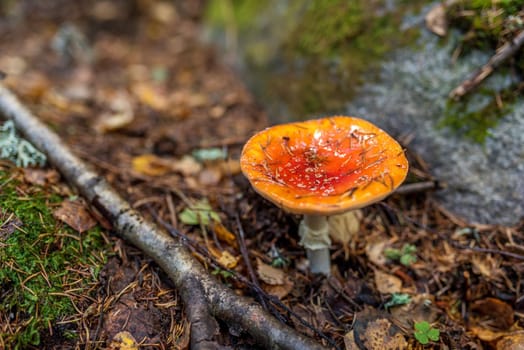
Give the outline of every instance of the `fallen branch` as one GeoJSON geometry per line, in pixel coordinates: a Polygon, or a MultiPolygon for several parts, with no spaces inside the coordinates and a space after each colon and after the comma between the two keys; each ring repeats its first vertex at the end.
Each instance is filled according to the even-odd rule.
{"type": "Polygon", "coordinates": [[[499,66],[505,61],[517,53],[524,43],[524,31],[519,32],[512,40],[501,46],[493,56],[489,60],[489,61],[471,76],[450,92],[449,97],[453,99],[459,99],[474,89],[483,81],[499,66]]]}
{"type": "Polygon", "coordinates": [[[193,349],[215,349],[220,347],[214,340],[218,327],[215,317],[223,321],[233,328],[249,333],[257,343],[267,348],[284,349],[323,349],[321,345],[279,322],[251,300],[236,295],[209,275],[187,250],[183,244],[152,223],[146,220],[136,211],[100,176],[75,156],[61,140],[61,139],[19,102],[11,92],[0,84],[0,112],[13,120],[18,129],[38,148],[46,154],[49,160],[92,206],[111,222],[115,230],[121,237],[139,248],[162,268],[173,281],[183,300],[191,326],[191,345],[193,349]]]}

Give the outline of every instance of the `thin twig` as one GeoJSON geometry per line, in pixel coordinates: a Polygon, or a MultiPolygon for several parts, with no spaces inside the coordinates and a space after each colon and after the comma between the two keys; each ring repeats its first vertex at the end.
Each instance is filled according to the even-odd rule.
{"type": "MultiPolygon", "coordinates": [[[[259,288],[260,288],[256,274],[255,274],[249,258],[249,254],[247,248],[244,237],[245,236],[243,228],[239,217],[236,213],[235,218],[238,229],[237,234],[237,238],[239,245],[240,251],[247,269],[252,283],[259,288]]],[[[259,295],[258,297],[263,307],[267,310],[267,306],[264,298],[259,295]]]]}
{"type": "Polygon", "coordinates": [[[484,65],[470,77],[464,81],[458,86],[450,92],[449,97],[453,99],[458,99],[470,92],[489,76],[494,70],[508,59],[516,54],[524,44],[524,30],[519,33],[510,41],[501,46],[485,65],[484,65]]]}

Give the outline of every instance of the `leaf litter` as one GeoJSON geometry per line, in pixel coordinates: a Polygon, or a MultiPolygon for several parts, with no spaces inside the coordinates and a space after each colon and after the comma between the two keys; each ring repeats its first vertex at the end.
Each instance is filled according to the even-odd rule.
{"type": "MultiPolygon", "coordinates": [[[[236,236],[236,215],[245,229],[245,242],[251,263],[256,266],[257,277],[268,295],[275,295],[282,304],[274,304],[280,316],[299,331],[325,342],[328,337],[342,349],[371,347],[408,349],[420,346],[414,336],[415,322],[427,322],[440,332],[438,341],[429,333],[427,349],[512,349],[522,340],[524,308],[521,292],[524,267],[524,222],[514,227],[468,224],[441,208],[430,192],[392,196],[383,203],[362,210],[360,215],[338,226],[346,228],[336,236],[331,253],[336,272],[328,280],[311,275],[302,265],[305,260],[296,235],[299,219],[276,208],[257,195],[238,171],[238,157],[242,144],[252,134],[268,125],[265,116],[239,79],[221,63],[218,54],[198,41],[198,19],[184,4],[158,1],[139,2],[133,12],[127,2],[96,2],[81,1],[41,8],[35,2],[5,28],[11,34],[0,41],[0,69],[6,73],[3,83],[12,88],[35,113],[54,127],[82,158],[94,165],[132,205],[148,216],[151,209],[211,254],[199,257],[207,266],[214,258],[223,271],[214,273],[239,294],[255,297],[257,292],[234,276],[248,276],[249,268],[240,257],[240,248],[236,236]],[[60,33],[62,42],[58,50],[53,51],[51,44],[60,33]],[[76,29],[59,30],[67,19],[76,29]],[[272,266],[277,250],[282,267],[272,266]],[[210,232],[206,243],[202,229],[210,232]],[[387,251],[399,253],[388,257],[387,251]]],[[[137,342],[146,341],[147,346],[188,348],[188,328],[181,303],[162,271],[134,248],[113,237],[113,256],[107,263],[89,302],[78,304],[84,318],[76,331],[79,346],[137,342]]],[[[407,147],[412,166],[410,182],[432,180],[424,164],[407,147]]],[[[57,180],[35,172],[29,186],[57,186],[57,180]]],[[[222,338],[225,344],[252,347],[253,341],[225,333],[222,338]]],[[[65,335],[41,329],[41,338],[60,343],[65,335]]],[[[17,219],[2,214],[6,238],[17,219]]]]}

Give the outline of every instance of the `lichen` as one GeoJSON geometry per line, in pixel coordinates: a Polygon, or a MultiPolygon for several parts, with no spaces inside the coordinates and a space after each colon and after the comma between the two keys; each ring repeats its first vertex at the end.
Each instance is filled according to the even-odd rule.
{"type": "Polygon", "coordinates": [[[11,160],[19,167],[40,166],[44,166],[46,162],[46,156],[38,150],[30,143],[17,135],[13,121],[7,120],[0,128],[0,158],[11,160]]]}

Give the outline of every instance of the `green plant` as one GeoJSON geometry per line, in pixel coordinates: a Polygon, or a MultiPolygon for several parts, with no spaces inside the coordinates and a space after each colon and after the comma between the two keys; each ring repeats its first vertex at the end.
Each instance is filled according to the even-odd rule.
{"type": "Polygon", "coordinates": [[[415,322],[414,327],[415,331],[413,336],[423,345],[429,344],[429,341],[438,341],[440,336],[440,332],[438,329],[434,328],[426,321],[422,321],[418,322],[415,322]]]}
{"type": "Polygon", "coordinates": [[[384,252],[385,256],[389,259],[397,261],[398,260],[402,265],[409,266],[417,261],[416,253],[417,249],[416,246],[409,244],[405,244],[401,250],[394,248],[386,248],[384,252]]]}
{"type": "Polygon", "coordinates": [[[390,300],[384,304],[384,308],[387,309],[391,307],[407,304],[411,302],[411,296],[407,294],[403,293],[393,293],[390,300]]]}
{"type": "Polygon", "coordinates": [[[69,291],[73,285],[80,291],[85,290],[97,283],[98,273],[105,262],[108,249],[99,227],[80,234],[55,219],[50,208],[59,204],[63,198],[48,190],[32,186],[27,186],[14,175],[0,170],[0,293],[2,297],[0,301],[0,324],[7,325],[0,333],[0,344],[9,344],[14,349],[22,349],[40,345],[42,336],[46,336],[53,325],[62,324],[59,328],[52,328],[55,336],[70,339],[75,333],[76,326],[72,318],[80,304],[69,291]]]}

